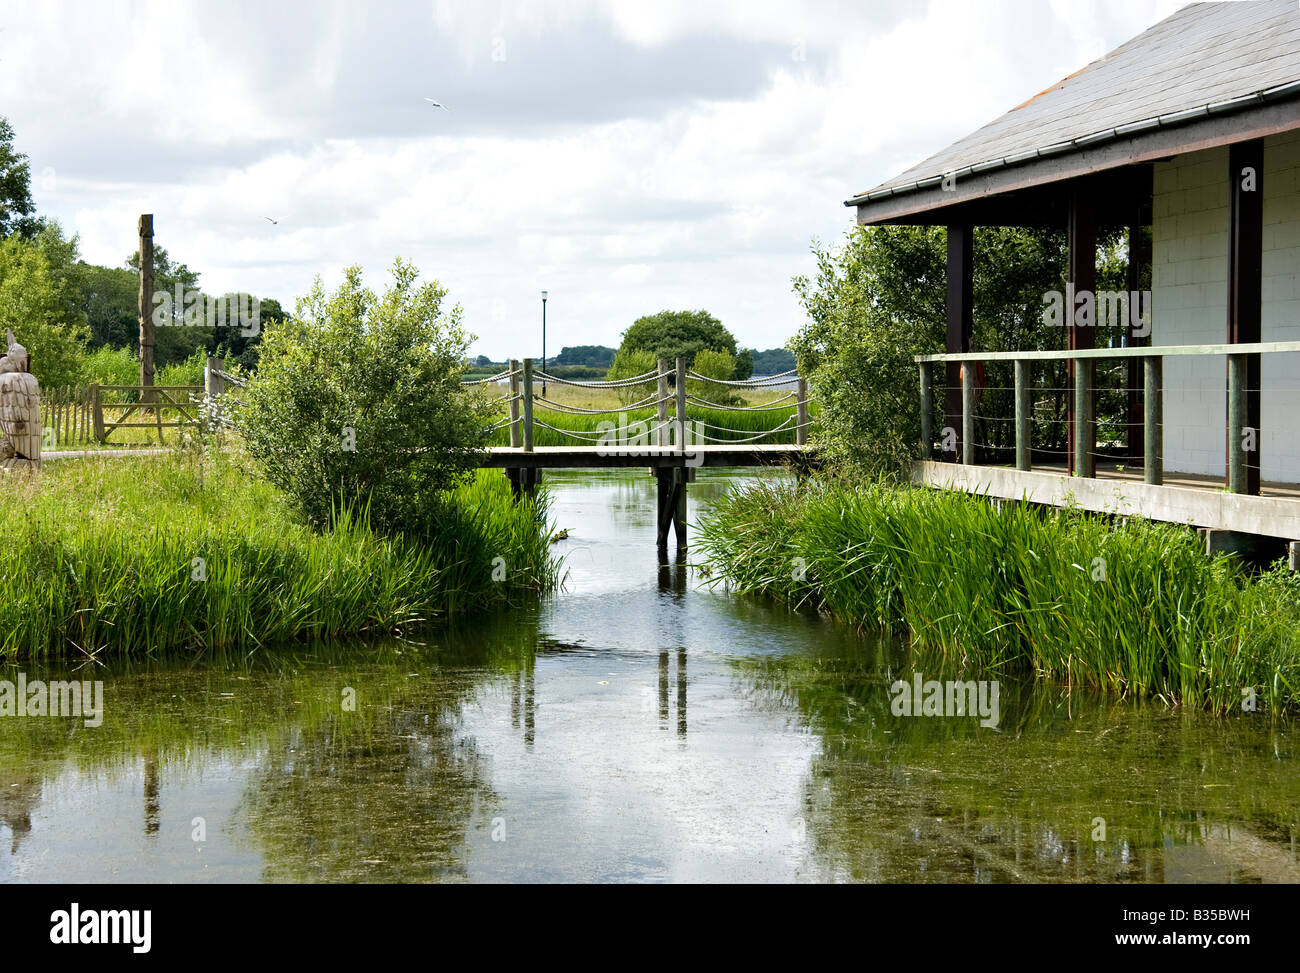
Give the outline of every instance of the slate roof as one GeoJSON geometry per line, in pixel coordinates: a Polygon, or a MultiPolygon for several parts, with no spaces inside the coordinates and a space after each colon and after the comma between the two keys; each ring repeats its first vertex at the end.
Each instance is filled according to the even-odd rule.
{"type": "Polygon", "coordinates": [[[1067,153],[1112,138],[1262,104],[1272,99],[1300,95],[1300,4],[1295,0],[1237,0],[1191,4],[1094,62],[897,177],[847,201],[846,206],[902,194],[930,185],[945,174],[977,172],[1067,153]]]}

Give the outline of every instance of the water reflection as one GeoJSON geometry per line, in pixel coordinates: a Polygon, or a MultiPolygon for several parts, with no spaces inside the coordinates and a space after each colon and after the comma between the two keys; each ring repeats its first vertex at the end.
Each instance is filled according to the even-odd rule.
{"type": "MultiPolygon", "coordinates": [[[[992,882],[1300,881],[1296,844],[1300,786],[1292,725],[1257,716],[1221,720],[1002,678],[998,729],[966,717],[895,717],[887,687],[916,668],[938,677],[944,660],[910,660],[902,646],[703,589],[687,563],[655,554],[653,478],[628,474],[583,477],[552,475],[559,526],[568,528],[569,587],[530,611],[483,620],[413,642],[305,647],[240,657],[115,664],[105,674],[105,721],[97,730],[59,719],[0,719],[0,881],[535,881],[796,880],[992,882]]],[[[703,473],[691,492],[692,511],[729,484],[725,477],[703,473]]],[[[26,666],[29,678],[63,678],[60,667],[26,666]]]]}

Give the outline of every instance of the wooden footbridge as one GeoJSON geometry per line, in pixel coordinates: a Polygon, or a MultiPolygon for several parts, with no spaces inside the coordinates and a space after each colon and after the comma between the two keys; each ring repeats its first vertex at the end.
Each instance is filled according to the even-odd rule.
{"type": "Polygon", "coordinates": [[[661,358],[655,371],[612,381],[573,381],[537,370],[533,359],[511,360],[506,371],[465,385],[507,390],[490,400],[504,410],[494,429],[509,429],[509,445],[490,447],[481,466],[505,469],[517,497],[534,492],[544,469],[647,467],[657,480],[657,544],[665,548],[671,528],[679,547],[686,546],[687,488],[699,467],[807,466],[811,461],[806,443],[809,420],[806,382],[793,371],[746,381],[726,381],[707,377],[688,368],[685,358],[677,358],[674,367],[661,358]],[[626,403],[616,408],[588,408],[545,397],[548,384],[614,392],[626,403]],[[758,413],[780,420],[769,428],[739,429],[708,421],[729,413],[736,415],[758,413]],[[738,396],[741,391],[774,392],[772,399],[748,404],[738,396]],[[582,429],[557,425],[563,415],[578,416],[582,429]],[[539,430],[554,444],[537,444],[539,430]],[[711,395],[732,401],[720,403],[704,396],[711,395]],[[554,422],[538,417],[545,410],[554,422]]]}

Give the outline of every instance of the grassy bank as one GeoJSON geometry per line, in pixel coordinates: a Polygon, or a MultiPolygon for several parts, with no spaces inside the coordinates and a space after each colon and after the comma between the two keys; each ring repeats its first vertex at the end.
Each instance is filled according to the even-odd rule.
{"type": "Polygon", "coordinates": [[[550,554],[544,503],[514,505],[505,477],[487,470],[449,495],[438,540],[420,544],[374,535],[358,517],[347,518],[333,531],[318,535],[299,523],[274,489],[249,475],[239,454],[215,453],[49,463],[38,477],[10,476],[0,482],[0,659],[74,654],[134,655],[201,648],[239,651],[264,644],[405,630],[506,602],[555,586],[558,569],[550,554]]]}
{"type": "Polygon", "coordinates": [[[1234,559],[1205,557],[1191,530],[1134,519],[1119,524],[1078,512],[1004,503],[1000,512],[987,500],[956,493],[872,484],[858,487],[778,482],[758,485],[732,494],[709,511],[697,532],[697,547],[719,579],[739,591],[772,597],[798,607],[816,607],[851,625],[889,629],[908,635],[915,646],[981,669],[1035,671],[1067,681],[1221,711],[1241,708],[1244,690],[1254,688],[1263,709],[1295,708],[1300,702],[1300,588],[1282,567],[1252,578],[1234,559]]]}

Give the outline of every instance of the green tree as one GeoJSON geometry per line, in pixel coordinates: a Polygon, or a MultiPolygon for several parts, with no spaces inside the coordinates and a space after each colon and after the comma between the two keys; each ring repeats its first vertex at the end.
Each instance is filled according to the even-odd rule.
{"type": "Polygon", "coordinates": [[[619,351],[647,351],[655,358],[665,358],[671,361],[678,357],[694,358],[696,352],[705,349],[724,351],[733,356],[737,351],[735,338],[716,317],[703,310],[691,311],[665,311],[639,318],[624,332],[619,351]]]}
{"type": "Polygon", "coordinates": [[[436,283],[419,283],[416,267],[399,259],[393,267],[391,284],[381,297],[363,285],[359,267],[346,269],[341,287],[327,297],[319,279],[309,294],[298,302],[296,314],[265,330],[257,374],[242,396],[246,404],[238,419],[247,447],[266,477],[284,492],[310,522],[325,528],[344,507],[362,505],[368,509],[372,527],[386,532],[428,536],[436,528],[445,492],[473,470],[490,435],[490,409],[460,385],[471,337],[462,328],[460,306],[444,311],[445,290],[436,283]]]}
{"type": "Polygon", "coordinates": [[[88,336],[84,321],[74,309],[70,309],[60,279],[40,245],[12,235],[0,242],[0,333],[7,328],[13,330],[30,354],[32,371],[43,386],[48,389],[79,384],[83,374],[88,336]]]}
{"type": "MultiPolygon", "coordinates": [[[[809,319],[790,345],[820,404],[819,436],[829,458],[857,471],[898,474],[919,451],[919,403],[914,356],[944,349],[946,286],[946,233],[941,227],[857,227],[838,250],[813,244],[818,269],[815,278],[795,277],[794,288],[809,319]]],[[[980,350],[1051,349],[1064,345],[1065,329],[1045,329],[1041,323],[1044,292],[1064,288],[1066,253],[1064,234],[1057,230],[983,226],[975,231],[975,249],[972,342],[980,350]]],[[[1009,415],[1011,377],[990,367],[980,411],[989,416],[1009,415]]],[[[1065,399],[1051,390],[1065,387],[1064,374],[1042,367],[1035,374],[1051,416],[1063,416],[1065,399]]],[[[1102,237],[1099,288],[1123,276],[1116,264],[1117,236],[1112,233],[1102,237]]],[[[976,437],[984,444],[1006,447],[1009,423],[989,423],[982,419],[976,437]]],[[[1064,436],[1064,425],[1047,422],[1035,431],[1047,445],[1064,436]]],[[[942,394],[938,394],[935,408],[942,410],[942,394]]]]}
{"type": "Polygon", "coordinates": [[[29,237],[39,229],[40,223],[33,217],[34,205],[30,190],[30,166],[26,154],[16,152],[13,147],[14,132],[7,118],[0,115],[0,238],[16,233],[29,237]]]}

